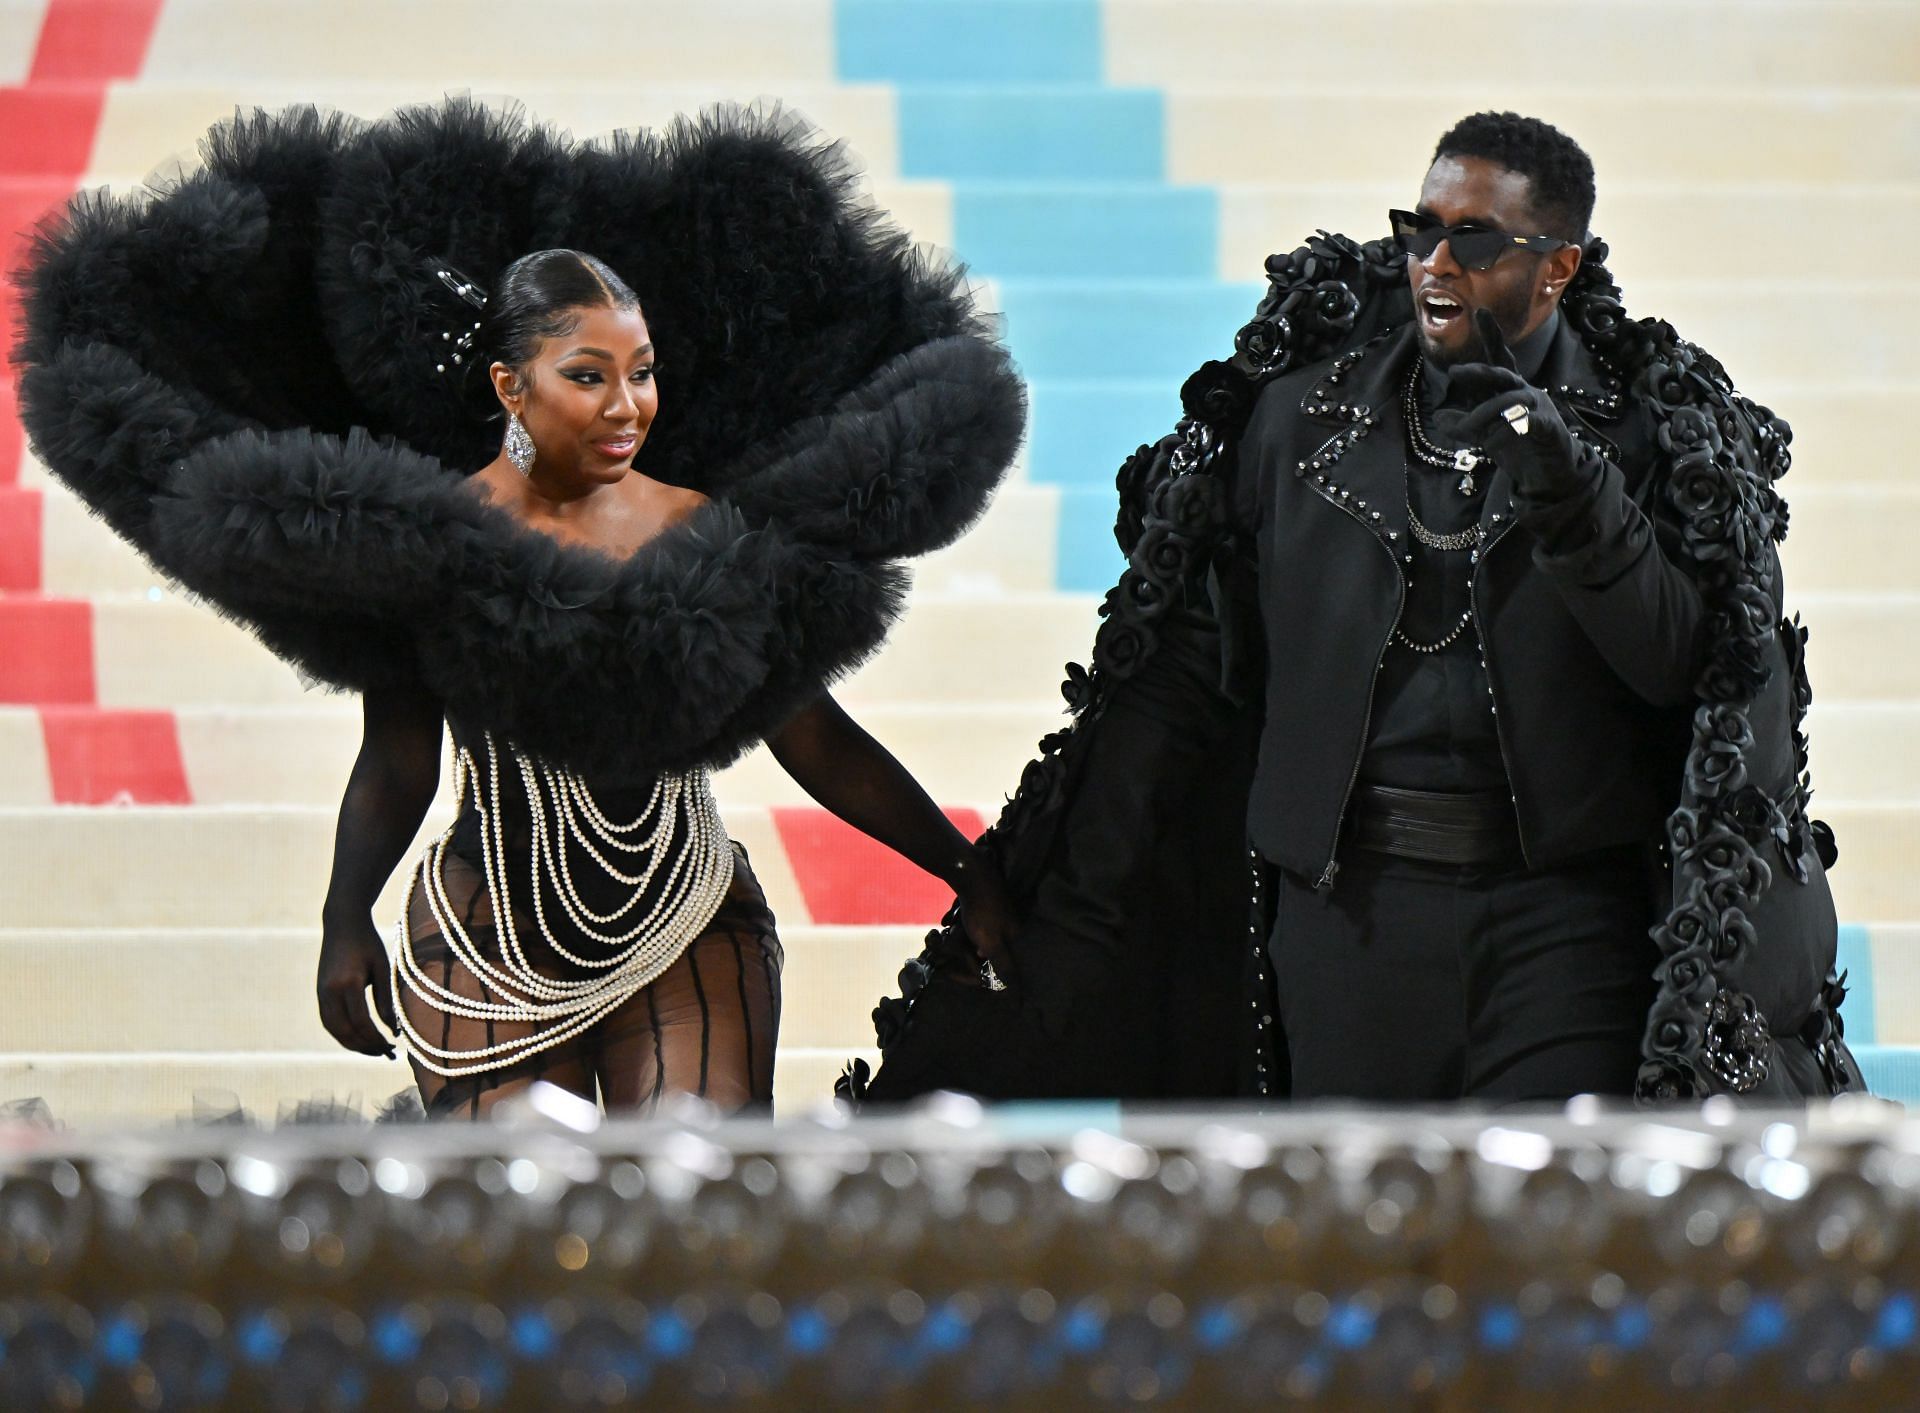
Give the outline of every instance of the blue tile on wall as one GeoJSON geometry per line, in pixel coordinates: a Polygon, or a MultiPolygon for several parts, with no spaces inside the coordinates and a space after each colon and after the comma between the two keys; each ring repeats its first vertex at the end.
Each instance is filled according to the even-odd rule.
{"type": "Polygon", "coordinates": [[[1218,261],[1218,197],[1212,188],[1147,185],[1105,186],[1046,184],[961,184],[953,192],[954,249],[969,264],[998,278],[1048,277],[1093,278],[1211,279],[1218,261]]]}
{"type": "Polygon", "coordinates": [[[1155,441],[1172,430],[1180,414],[1177,379],[1162,378],[1153,380],[1040,381],[1029,384],[1030,414],[1028,453],[1029,476],[1034,482],[1097,489],[1111,496],[1118,466],[1140,443],[1155,441]]]}
{"type": "Polygon", "coordinates": [[[837,1],[835,16],[837,70],[842,81],[935,82],[1100,82],[1103,71],[1100,0],[841,0],[837,1]]]}
{"type": "Polygon", "coordinates": [[[1113,534],[1118,500],[1113,488],[1072,487],[1062,490],[1059,508],[1056,569],[1057,586],[1062,592],[1103,593],[1115,583],[1125,566],[1113,534]]]}
{"type": "Polygon", "coordinates": [[[1920,1102],[1920,1047],[1875,1045],[1851,1047],[1870,1092],[1879,1097],[1896,1101],[1910,1106],[1920,1102]]]}
{"type": "Polygon", "coordinates": [[[1201,362],[1232,355],[1234,335],[1252,313],[1265,286],[1204,281],[1007,281],[998,282],[1006,337],[1025,376],[1036,381],[1116,379],[1171,381],[1170,396],[1201,362]]]}
{"type": "Polygon", "coordinates": [[[1847,975],[1848,996],[1841,1009],[1845,1027],[1845,1036],[1850,1046],[1875,1044],[1877,1037],[1876,1004],[1872,950],[1869,929],[1861,925],[1845,925],[1840,928],[1836,970],[1847,975]]]}
{"type": "Polygon", "coordinates": [[[1093,87],[920,87],[903,87],[897,95],[901,175],[911,178],[990,181],[1068,180],[1098,182],[1161,180],[1164,170],[1162,95],[1152,90],[1093,87]]]}

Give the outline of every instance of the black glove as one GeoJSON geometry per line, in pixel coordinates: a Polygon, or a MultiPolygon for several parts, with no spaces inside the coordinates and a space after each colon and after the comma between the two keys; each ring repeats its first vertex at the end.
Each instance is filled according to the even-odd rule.
{"type": "Polygon", "coordinates": [[[1544,508],[1570,501],[1592,488],[1600,472],[1599,459],[1572,435],[1553,400],[1523,378],[1493,316],[1486,309],[1475,313],[1475,323],[1486,351],[1486,361],[1459,364],[1448,371],[1449,380],[1476,402],[1456,433],[1469,444],[1480,447],[1509,473],[1522,508],[1544,508]],[[1524,419],[1510,417],[1514,408],[1524,409],[1524,419]]]}

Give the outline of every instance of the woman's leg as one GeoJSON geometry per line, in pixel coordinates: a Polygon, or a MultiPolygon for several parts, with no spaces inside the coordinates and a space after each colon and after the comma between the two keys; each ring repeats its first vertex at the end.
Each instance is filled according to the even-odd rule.
{"type": "MultiPolygon", "coordinates": [[[[431,1117],[484,1117],[498,1102],[523,1092],[537,1079],[544,1079],[591,1100],[595,1094],[595,1075],[581,1039],[576,1039],[535,1053],[504,1067],[449,1079],[424,1066],[419,1056],[409,1055],[425,1108],[431,1117]]],[[[532,1034],[535,1024],[451,1016],[409,987],[403,975],[395,997],[415,1031],[441,1050],[476,1050],[532,1034]]],[[[470,1001],[497,1002],[502,997],[453,953],[430,911],[423,881],[413,889],[409,919],[414,958],[430,980],[470,1001]]],[[[486,960],[497,964],[502,954],[484,879],[470,864],[450,853],[444,856],[442,872],[450,909],[486,960]]],[[[518,931],[524,944],[533,933],[523,922],[518,931]]]]}
{"type": "Polygon", "coordinates": [[[669,969],[596,1027],[594,1062],[607,1110],[650,1110],[668,1093],[693,1093],[727,1110],[770,1105],[779,1019],[782,954],[772,914],[742,852],[737,852],[734,882],[714,919],[669,969]]]}

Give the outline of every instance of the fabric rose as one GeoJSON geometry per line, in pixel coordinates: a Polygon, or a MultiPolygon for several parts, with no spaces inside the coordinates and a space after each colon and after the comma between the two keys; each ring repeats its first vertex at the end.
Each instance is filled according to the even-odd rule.
{"type": "Polygon", "coordinates": [[[1701,812],[1682,806],[1671,814],[1667,822],[1667,835],[1671,852],[1676,857],[1689,848],[1700,838],[1706,826],[1701,812]]]}
{"type": "Polygon", "coordinates": [[[1693,1066],[1673,1056],[1643,1062],[1635,1082],[1635,1100],[1643,1104],[1654,1104],[1688,1102],[1706,1096],[1707,1087],[1693,1066]]]}
{"type": "Polygon", "coordinates": [[[1711,890],[1716,884],[1724,885],[1714,896],[1716,906],[1725,906],[1720,900],[1732,893],[1751,898],[1763,894],[1771,879],[1767,865],[1745,837],[1724,825],[1715,825],[1677,856],[1677,866],[1697,877],[1696,882],[1711,890]]]}
{"type": "Polygon", "coordinates": [[[1099,671],[1123,680],[1133,674],[1151,654],[1156,643],[1156,635],[1145,625],[1132,619],[1114,616],[1102,623],[1096,634],[1093,650],[1094,664],[1099,671]]]}
{"type": "Polygon", "coordinates": [[[1091,676],[1085,667],[1076,662],[1068,662],[1065,669],[1066,675],[1061,686],[1062,695],[1070,714],[1077,716],[1091,704],[1094,693],[1091,676]]]}
{"type": "Polygon", "coordinates": [[[1209,360],[1188,378],[1181,388],[1180,397],[1182,406],[1188,415],[1227,430],[1236,430],[1251,408],[1257,388],[1253,382],[1230,363],[1219,360],[1209,360]]]}
{"type": "Polygon", "coordinates": [[[1675,469],[1668,481],[1668,498],[1684,516],[1717,518],[1726,516],[1736,504],[1737,485],[1735,474],[1717,459],[1706,456],[1687,456],[1675,469]]]}
{"type": "Polygon", "coordinates": [[[1225,491],[1217,477],[1205,473],[1170,478],[1155,487],[1148,501],[1148,514],[1184,535],[1203,537],[1224,526],[1227,520],[1225,491]]]}
{"type": "Polygon", "coordinates": [[[1166,475],[1165,461],[1170,452],[1170,444],[1178,444],[1179,438],[1171,434],[1155,444],[1143,444],[1121,464],[1116,477],[1119,508],[1115,529],[1116,538],[1123,553],[1130,553],[1143,531],[1146,500],[1149,487],[1166,475]]]}
{"type": "Polygon", "coordinates": [[[1752,947],[1756,940],[1756,934],[1752,923],[1743,910],[1736,906],[1729,906],[1720,913],[1714,924],[1711,952],[1717,964],[1730,964],[1736,961],[1752,947]]]}
{"type": "Polygon", "coordinates": [[[1130,558],[1131,565],[1140,574],[1154,579],[1165,585],[1177,584],[1185,575],[1195,559],[1196,542],[1164,523],[1150,523],[1130,558]]]}
{"type": "Polygon", "coordinates": [[[1702,800],[1713,800],[1739,789],[1747,783],[1746,764],[1740,753],[1719,742],[1704,742],[1696,745],[1687,762],[1686,779],[1688,787],[1702,800]]]}
{"type": "Polygon", "coordinates": [[[1360,308],[1359,296],[1344,282],[1329,279],[1320,281],[1314,288],[1311,308],[1323,327],[1343,330],[1350,327],[1360,308]]]}
{"type": "Polygon", "coordinates": [[[1669,956],[1656,967],[1654,976],[1664,990],[1685,998],[1694,1004],[1703,1006],[1711,999],[1717,985],[1713,971],[1713,959],[1708,947],[1694,946],[1669,956]]]}
{"type": "Polygon", "coordinates": [[[1596,293],[1579,301],[1575,310],[1575,322],[1578,330],[1592,339],[1605,343],[1614,338],[1624,319],[1624,308],[1616,298],[1602,293],[1596,293]]]}
{"type": "Polygon", "coordinates": [[[1660,425],[1657,436],[1660,447],[1677,460],[1703,450],[1710,457],[1719,452],[1723,444],[1717,424],[1708,413],[1693,405],[1675,409],[1660,425]]]}
{"type": "Polygon", "coordinates": [[[1649,1013],[1645,1042],[1649,1053],[1656,1056],[1689,1057],[1698,1051],[1704,1039],[1704,1019],[1700,1005],[1685,996],[1664,992],[1658,997],[1649,1013]]]}
{"type": "Polygon", "coordinates": [[[1756,847],[1775,834],[1781,823],[1781,811],[1767,793],[1756,786],[1750,784],[1727,796],[1720,804],[1720,817],[1750,844],[1756,847]]]}
{"type": "Polygon", "coordinates": [[[1246,324],[1235,334],[1235,349],[1238,354],[1263,375],[1283,371],[1291,361],[1289,351],[1292,340],[1291,322],[1282,316],[1275,315],[1270,317],[1257,317],[1246,324]]]}
{"type": "Polygon", "coordinates": [[[1744,752],[1753,746],[1754,741],[1749,720],[1745,710],[1737,706],[1725,704],[1697,707],[1694,720],[1694,731],[1710,741],[1726,745],[1737,751],[1744,752]]]}
{"type": "Polygon", "coordinates": [[[1664,955],[1674,955],[1694,947],[1708,944],[1718,912],[1706,898],[1704,882],[1694,880],[1687,895],[1653,931],[1654,941],[1664,955]]]}
{"type": "Polygon", "coordinates": [[[1636,388],[1644,397],[1669,407],[1680,407],[1690,404],[1698,394],[1692,380],[1695,366],[1695,358],[1691,345],[1680,344],[1674,348],[1648,361],[1636,382],[1636,388]]]}

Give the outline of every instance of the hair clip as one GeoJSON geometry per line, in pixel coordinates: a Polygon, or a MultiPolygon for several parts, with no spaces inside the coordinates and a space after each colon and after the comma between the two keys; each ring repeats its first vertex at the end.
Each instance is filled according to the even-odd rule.
{"type": "MultiPolygon", "coordinates": [[[[438,281],[450,292],[477,310],[485,310],[489,297],[481,287],[450,266],[442,266],[435,271],[438,281]]],[[[472,354],[476,336],[482,327],[482,321],[476,321],[456,339],[451,331],[441,331],[440,340],[451,345],[446,356],[455,367],[460,367],[472,354]]],[[[443,373],[447,372],[447,363],[436,363],[436,372],[443,373]]]]}

